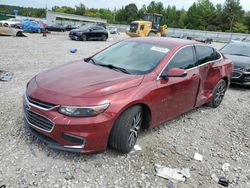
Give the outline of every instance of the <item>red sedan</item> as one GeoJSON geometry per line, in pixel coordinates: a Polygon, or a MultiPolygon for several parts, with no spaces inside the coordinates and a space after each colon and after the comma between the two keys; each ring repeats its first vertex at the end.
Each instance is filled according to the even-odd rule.
{"type": "Polygon", "coordinates": [[[87,153],[104,151],[108,145],[112,148],[124,153],[129,152],[135,145],[139,130],[157,126],[194,108],[206,104],[214,108],[218,107],[222,101],[227,88],[230,83],[232,68],[233,66],[231,60],[226,59],[222,54],[213,48],[193,41],[167,38],[134,38],[117,43],[93,56],[77,62],[72,62],[39,74],[29,81],[24,98],[24,113],[27,127],[33,134],[52,148],[69,151],[87,153]]]}

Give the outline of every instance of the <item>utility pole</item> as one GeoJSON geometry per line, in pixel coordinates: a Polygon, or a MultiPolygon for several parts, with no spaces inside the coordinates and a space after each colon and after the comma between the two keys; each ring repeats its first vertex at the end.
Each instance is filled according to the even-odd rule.
{"type": "Polygon", "coordinates": [[[116,12],[116,8],[115,6],[114,10],[113,23],[115,23],[116,12]]]}

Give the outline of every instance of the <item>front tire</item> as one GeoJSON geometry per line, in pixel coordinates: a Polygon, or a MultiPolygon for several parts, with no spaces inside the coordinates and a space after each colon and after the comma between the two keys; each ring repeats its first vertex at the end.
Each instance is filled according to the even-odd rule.
{"type": "Polygon", "coordinates": [[[153,32],[151,32],[147,35],[150,37],[156,37],[157,35],[153,32]]]}
{"type": "Polygon", "coordinates": [[[142,107],[138,105],[131,107],[121,114],[119,118],[116,121],[111,131],[111,132],[109,140],[109,146],[123,153],[127,153],[131,151],[133,148],[137,140],[139,130],[140,130],[142,122],[142,107]]]}
{"type": "Polygon", "coordinates": [[[102,41],[106,41],[107,39],[106,35],[103,34],[102,37],[102,41]]]}
{"type": "Polygon", "coordinates": [[[87,37],[84,33],[81,38],[83,42],[84,41],[87,41],[87,37]]]}
{"type": "Polygon", "coordinates": [[[227,87],[227,82],[226,84],[225,80],[221,79],[217,84],[214,89],[213,91],[213,95],[212,99],[207,105],[213,108],[217,108],[221,103],[224,97],[227,87]]]}

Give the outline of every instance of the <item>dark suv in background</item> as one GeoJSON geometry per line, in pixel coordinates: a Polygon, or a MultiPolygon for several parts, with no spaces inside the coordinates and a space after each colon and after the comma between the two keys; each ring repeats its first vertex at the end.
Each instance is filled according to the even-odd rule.
{"type": "Polygon", "coordinates": [[[46,27],[45,28],[46,31],[54,31],[65,32],[66,30],[66,29],[63,25],[57,24],[52,24],[50,25],[49,25],[46,27]]]}
{"type": "Polygon", "coordinates": [[[84,25],[84,26],[78,29],[74,29],[70,31],[69,36],[72,40],[78,40],[82,41],[93,40],[99,40],[106,41],[108,38],[108,33],[106,29],[104,27],[95,25],[84,25]]]}

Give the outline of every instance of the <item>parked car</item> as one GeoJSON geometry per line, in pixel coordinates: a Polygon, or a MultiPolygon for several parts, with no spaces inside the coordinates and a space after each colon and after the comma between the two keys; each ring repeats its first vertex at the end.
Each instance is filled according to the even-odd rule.
{"type": "Polygon", "coordinates": [[[234,64],[234,69],[233,69],[231,82],[235,84],[242,85],[250,86],[250,42],[239,42],[235,43],[229,43],[223,47],[220,51],[228,58],[232,60],[234,64]]]}
{"type": "Polygon", "coordinates": [[[24,32],[35,33],[39,33],[43,31],[44,31],[44,29],[43,25],[39,22],[33,21],[34,20],[25,19],[27,20],[23,20],[22,23],[22,28],[24,32]]]}
{"type": "Polygon", "coordinates": [[[26,124],[31,133],[52,148],[69,151],[86,153],[103,151],[108,146],[124,153],[131,151],[135,144],[138,136],[139,130],[157,126],[184,113],[201,105],[206,104],[214,108],[218,107],[222,101],[230,81],[233,65],[231,60],[227,59],[212,47],[189,40],[166,38],[146,37],[148,38],[133,38],[122,41],[90,57],[80,61],[66,64],[57,68],[38,74],[28,82],[24,98],[24,113],[26,124]]]}
{"type": "Polygon", "coordinates": [[[78,29],[74,29],[70,31],[69,36],[72,40],[79,40],[83,41],[92,40],[99,40],[106,41],[108,38],[108,33],[106,29],[100,26],[92,25],[84,25],[84,26],[78,29]]]}
{"type": "Polygon", "coordinates": [[[208,44],[210,44],[214,41],[213,40],[212,38],[201,37],[199,37],[195,39],[196,41],[208,44]]]}
{"type": "Polygon", "coordinates": [[[21,29],[21,20],[19,19],[14,18],[10,18],[6,20],[3,21],[12,27],[14,28],[21,29]]]}
{"type": "Polygon", "coordinates": [[[236,37],[238,38],[234,38],[230,41],[233,42],[242,42],[246,40],[246,38],[242,38],[236,37]]]}
{"type": "Polygon", "coordinates": [[[107,28],[111,35],[112,34],[117,34],[118,32],[117,28],[113,26],[108,26],[107,28]]]}
{"type": "Polygon", "coordinates": [[[45,26],[45,30],[49,31],[53,31],[64,32],[66,31],[66,28],[63,26],[59,24],[54,24],[50,25],[49,24],[46,28],[45,26]]]}
{"type": "Polygon", "coordinates": [[[0,36],[24,36],[23,34],[23,30],[11,27],[9,24],[4,21],[0,21],[0,36]]]}
{"type": "Polygon", "coordinates": [[[75,25],[64,25],[64,26],[66,30],[66,31],[70,31],[74,29],[78,29],[79,27],[75,25]]]}

